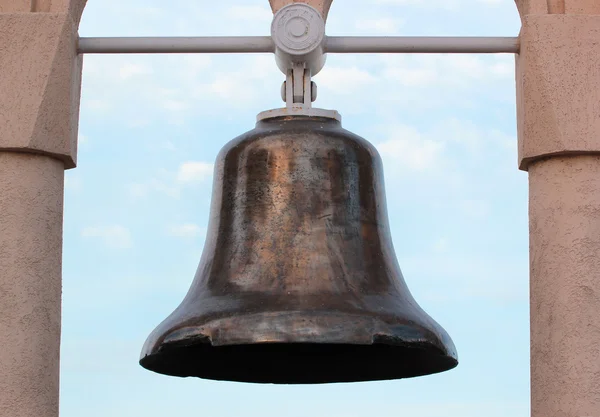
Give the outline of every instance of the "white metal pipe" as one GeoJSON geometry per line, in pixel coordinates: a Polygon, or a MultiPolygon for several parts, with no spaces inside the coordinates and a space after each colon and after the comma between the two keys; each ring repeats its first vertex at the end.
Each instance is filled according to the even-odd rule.
{"type": "Polygon", "coordinates": [[[327,37],[326,53],[519,53],[519,40],[515,37],[327,37]]]}
{"type": "MultiPolygon", "coordinates": [[[[275,49],[271,36],[256,37],[149,37],[79,38],[78,52],[82,54],[136,54],[145,53],[149,54],[164,53],[272,53],[275,49]]],[[[326,37],[326,53],[519,53],[519,39],[515,37],[326,37]]]]}
{"type": "Polygon", "coordinates": [[[78,51],[81,54],[144,54],[173,53],[273,53],[275,48],[271,36],[257,36],[255,37],[128,37],[100,38],[79,38],[78,51]]]}

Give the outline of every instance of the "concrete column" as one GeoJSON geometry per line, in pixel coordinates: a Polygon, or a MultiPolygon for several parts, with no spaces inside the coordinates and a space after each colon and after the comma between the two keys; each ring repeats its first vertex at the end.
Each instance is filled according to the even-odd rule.
{"type": "Polygon", "coordinates": [[[61,276],[64,168],[75,168],[81,69],[81,58],[76,55],[77,29],[86,0],[0,0],[0,202],[0,341],[0,416],[23,417],[57,417],[59,406],[59,373],[61,310],[61,276]]]}
{"type": "Polygon", "coordinates": [[[63,188],[64,166],[61,161],[45,156],[18,153],[0,152],[0,332],[2,343],[0,351],[0,416],[23,417],[54,417],[58,415],[59,367],[61,316],[61,277],[63,188]]]}
{"type": "Polygon", "coordinates": [[[517,102],[520,169],[528,171],[530,188],[529,213],[530,218],[531,412],[531,417],[594,417],[600,415],[600,14],[600,3],[595,0],[522,0],[516,2],[522,17],[521,52],[517,57],[517,102]]]}
{"type": "Polygon", "coordinates": [[[289,4],[296,3],[304,3],[309,5],[313,7],[319,11],[325,20],[327,19],[328,13],[331,6],[333,0],[269,0],[269,2],[274,14],[280,9],[285,6],[289,4]]]}
{"type": "Polygon", "coordinates": [[[600,156],[588,155],[572,157],[557,157],[532,164],[529,171],[530,184],[531,312],[531,359],[532,417],[552,416],[561,417],[595,417],[600,411],[600,156]]]}

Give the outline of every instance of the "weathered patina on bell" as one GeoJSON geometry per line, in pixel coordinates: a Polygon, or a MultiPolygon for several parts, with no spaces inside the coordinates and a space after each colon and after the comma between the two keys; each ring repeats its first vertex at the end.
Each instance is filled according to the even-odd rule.
{"type": "Polygon", "coordinates": [[[216,163],[211,212],[205,248],[193,283],[183,302],[149,337],[143,349],[140,364],[147,369],[166,375],[245,382],[296,384],[370,381],[413,377],[446,371],[457,366],[457,355],[452,341],[444,329],[422,310],[409,292],[397,262],[389,230],[381,159],[375,148],[367,141],[343,129],[339,120],[322,117],[295,116],[274,118],[258,122],[255,129],[233,140],[221,151],[216,163]]]}

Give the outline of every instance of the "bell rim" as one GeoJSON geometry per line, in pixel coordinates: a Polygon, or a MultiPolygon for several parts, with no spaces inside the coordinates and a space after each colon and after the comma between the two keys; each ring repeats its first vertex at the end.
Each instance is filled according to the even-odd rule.
{"type": "Polygon", "coordinates": [[[260,343],[252,345],[234,345],[217,347],[207,344],[180,346],[140,359],[139,364],[146,369],[155,373],[175,377],[194,377],[206,380],[261,384],[292,385],[309,385],[347,383],[360,383],[395,380],[419,377],[437,374],[449,371],[457,367],[459,362],[457,358],[442,354],[436,349],[426,344],[419,346],[401,346],[376,343],[369,345],[313,343],[291,343],[260,343]],[[338,365],[335,372],[323,369],[340,355],[348,367],[338,365]],[[261,362],[261,368],[250,371],[230,371],[261,362]],[[285,361],[273,356],[273,352],[285,352],[285,361]],[[288,353],[293,349],[298,351],[306,349],[309,353],[300,355],[288,353]],[[299,361],[303,362],[300,370],[289,370],[299,361]],[[344,351],[357,352],[346,356],[337,354],[344,351]],[[259,354],[242,354],[250,348],[259,354]],[[231,367],[231,358],[237,358],[237,366],[231,367]],[[205,366],[190,365],[199,362],[205,366]],[[321,350],[328,353],[320,354],[321,350]],[[172,365],[178,363],[178,368],[172,365]]]}
{"type": "Polygon", "coordinates": [[[179,318],[177,310],[149,336],[142,350],[141,357],[157,352],[161,346],[172,344],[184,344],[188,341],[206,339],[214,347],[223,346],[268,343],[303,343],[350,344],[369,345],[376,343],[376,339],[386,340],[385,344],[429,343],[450,356],[458,357],[454,343],[447,332],[424,311],[414,312],[390,309],[386,311],[376,312],[358,308],[341,310],[339,305],[337,311],[324,310],[308,311],[300,310],[284,311],[273,310],[242,314],[236,311],[221,313],[219,317],[197,314],[194,319],[186,321],[179,318]]]}
{"type": "MultiPolygon", "coordinates": [[[[277,378],[257,382],[255,372],[253,378],[241,378],[231,375],[221,378],[209,375],[185,375],[186,371],[169,369],[168,364],[176,362],[178,357],[187,356],[186,362],[191,363],[198,359],[190,352],[195,350],[209,362],[220,361],[220,352],[232,352],[229,357],[239,358],[239,353],[249,349],[266,350],[294,350],[313,345],[317,357],[320,350],[335,351],[357,350],[357,357],[369,357],[373,354],[386,355],[391,361],[402,362],[415,355],[424,358],[419,361],[425,365],[413,366],[423,371],[411,371],[411,375],[405,376],[400,371],[387,375],[385,370],[376,375],[338,380],[330,378],[322,382],[312,380],[290,383],[295,384],[308,384],[375,381],[408,378],[444,372],[452,369],[458,365],[458,357],[452,341],[447,333],[436,323],[418,324],[407,319],[401,325],[396,317],[395,323],[383,323],[381,319],[367,314],[362,315],[342,313],[272,312],[228,317],[191,326],[175,334],[158,326],[163,333],[157,340],[154,334],[149,338],[140,358],[139,364],[148,370],[171,376],[193,376],[205,379],[245,382],[287,384],[291,382],[277,382],[277,378]],[[311,332],[299,332],[297,322],[310,321],[307,325],[311,332]],[[274,328],[280,332],[268,332],[274,328]]],[[[262,358],[263,354],[259,352],[252,357],[262,358]]]]}

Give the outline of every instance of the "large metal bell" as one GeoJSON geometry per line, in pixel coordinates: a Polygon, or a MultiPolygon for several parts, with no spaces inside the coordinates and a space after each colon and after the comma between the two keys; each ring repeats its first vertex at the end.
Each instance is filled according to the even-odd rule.
{"type": "Polygon", "coordinates": [[[195,278],[184,301],[148,338],[142,352],[140,364],[151,371],[174,376],[245,382],[295,384],[368,381],[405,378],[437,373],[454,368],[458,362],[454,345],[447,332],[422,310],[409,292],[396,259],[388,225],[381,158],[375,148],[365,140],[345,130],[336,119],[301,116],[289,116],[259,121],[254,129],[230,142],[221,152],[216,163],[210,222],[204,250],[195,278]]]}

